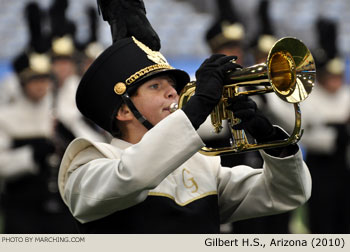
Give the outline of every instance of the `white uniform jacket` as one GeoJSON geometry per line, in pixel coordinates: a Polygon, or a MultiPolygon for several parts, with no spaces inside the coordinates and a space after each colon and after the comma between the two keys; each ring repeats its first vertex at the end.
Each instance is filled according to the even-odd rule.
{"type": "Polygon", "coordinates": [[[37,103],[30,102],[25,96],[19,96],[15,103],[1,106],[0,111],[0,179],[3,178],[8,179],[27,173],[31,174],[36,172],[36,165],[33,158],[33,150],[28,144],[14,149],[11,142],[15,139],[48,138],[53,137],[53,132],[54,126],[51,112],[52,104],[52,97],[48,94],[41,102],[37,103]]]}
{"type": "Polygon", "coordinates": [[[139,143],[132,145],[118,139],[113,139],[111,144],[92,142],[82,138],[74,140],[67,149],[62,161],[59,174],[59,187],[61,195],[75,217],[81,223],[88,223],[105,217],[116,212],[130,208],[144,201],[151,196],[170,200],[178,206],[184,207],[211,195],[217,196],[217,201],[221,223],[230,222],[258,216],[268,215],[294,209],[304,203],[311,195],[311,180],[308,169],[303,161],[300,149],[295,155],[282,158],[273,157],[261,151],[265,162],[263,169],[256,169],[246,166],[238,166],[230,168],[220,166],[220,157],[208,157],[197,152],[203,146],[203,142],[184,113],[180,109],[167,117],[147,132],[139,143]]]}

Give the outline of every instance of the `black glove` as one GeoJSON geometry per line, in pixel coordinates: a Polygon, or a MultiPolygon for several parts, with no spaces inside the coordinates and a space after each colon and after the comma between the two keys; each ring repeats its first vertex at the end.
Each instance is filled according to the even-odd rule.
{"type": "Polygon", "coordinates": [[[113,43],[120,39],[133,36],[142,42],[153,50],[158,51],[160,50],[160,40],[157,34],[149,22],[146,16],[146,12],[144,4],[142,0],[98,0],[98,6],[102,13],[104,20],[108,22],[111,28],[113,43]]]}
{"type": "Polygon", "coordinates": [[[243,129],[247,131],[254,138],[259,142],[264,142],[270,140],[274,140],[275,134],[275,129],[268,119],[259,111],[258,111],[256,103],[253,100],[246,96],[238,96],[229,100],[228,103],[230,104],[227,108],[233,112],[235,117],[239,118],[242,121],[238,124],[233,126],[234,129],[239,130],[243,129]]]}
{"type": "MultiPolygon", "coordinates": [[[[280,128],[274,127],[268,119],[258,110],[256,105],[253,100],[246,96],[238,96],[234,98],[229,100],[228,103],[230,104],[227,108],[231,110],[237,118],[241,119],[241,122],[238,124],[232,127],[237,130],[243,129],[247,131],[258,143],[262,143],[271,141],[282,140],[288,138],[288,134],[280,128]]],[[[269,149],[265,149],[265,152],[273,156],[281,158],[296,154],[299,149],[296,144],[291,144],[284,147],[278,147],[269,149]]]]}
{"type": "Polygon", "coordinates": [[[206,119],[220,100],[222,95],[223,87],[224,83],[224,79],[228,71],[234,71],[243,68],[237,64],[232,62],[232,60],[236,60],[238,58],[235,56],[227,56],[220,54],[214,54],[209,58],[205,60],[196,72],[196,87],[195,94],[190,99],[184,107],[182,108],[190,120],[195,129],[198,129],[199,127],[206,119]]]}

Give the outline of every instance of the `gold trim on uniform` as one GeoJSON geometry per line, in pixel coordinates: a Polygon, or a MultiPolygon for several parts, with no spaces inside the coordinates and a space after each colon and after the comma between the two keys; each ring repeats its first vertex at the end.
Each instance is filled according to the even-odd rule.
{"type": "Polygon", "coordinates": [[[163,193],[153,192],[149,192],[148,195],[151,196],[157,196],[166,197],[172,199],[176,204],[180,206],[184,206],[195,201],[210,195],[217,195],[217,191],[210,191],[212,192],[208,192],[193,198],[183,203],[178,203],[175,199],[175,197],[169,194],[163,193]]]}
{"type": "Polygon", "coordinates": [[[124,93],[126,90],[126,86],[123,82],[119,82],[115,84],[114,88],[114,92],[119,95],[125,94],[124,93]]]}
{"type": "Polygon", "coordinates": [[[126,81],[126,84],[129,85],[131,84],[141,77],[149,73],[150,72],[161,69],[174,69],[173,67],[167,64],[155,64],[142,69],[137,72],[129,77],[126,81]]]}

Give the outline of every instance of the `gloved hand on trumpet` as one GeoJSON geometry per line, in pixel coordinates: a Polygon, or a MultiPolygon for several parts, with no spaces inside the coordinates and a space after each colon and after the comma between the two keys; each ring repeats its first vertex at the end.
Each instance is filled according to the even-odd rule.
{"type": "MultiPolygon", "coordinates": [[[[194,95],[183,108],[184,111],[196,129],[203,123],[221,99],[225,75],[229,71],[239,71],[243,67],[233,62],[238,58],[235,56],[227,56],[219,54],[215,54],[205,60],[196,72],[196,76],[197,82],[196,87],[196,91],[194,95]]],[[[258,142],[263,141],[272,137],[274,133],[274,128],[270,122],[262,113],[258,112],[255,102],[247,96],[240,96],[231,99],[227,102],[230,104],[227,108],[233,112],[237,118],[241,119],[242,122],[232,127],[237,130],[244,129],[248,131],[258,142]]]]}
{"type": "MultiPolygon", "coordinates": [[[[229,106],[226,108],[232,111],[236,117],[240,119],[240,123],[232,126],[233,130],[245,130],[259,143],[264,143],[272,141],[281,140],[289,137],[286,132],[280,128],[272,125],[268,118],[258,109],[256,103],[252,99],[247,96],[238,96],[228,100],[229,106]]],[[[265,149],[265,153],[266,152],[271,155],[283,157],[294,154],[297,150],[296,144],[292,144],[283,148],[277,148],[265,149]]]]}
{"type": "Polygon", "coordinates": [[[203,62],[196,72],[196,89],[195,93],[184,107],[182,108],[192,123],[195,129],[198,129],[199,127],[206,119],[213,110],[220,100],[222,96],[225,74],[229,71],[235,71],[243,67],[233,62],[238,58],[235,56],[227,56],[220,54],[214,54],[203,62]]]}
{"type": "Polygon", "coordinates": [[[229,99],[228,103],[230,104],[227,108],[234,113],[235,117],[240,119],[240,123],[232,126],[234,130],[241,130],[243,129],[248,131],[251,136],[259,142],[263,142],[265,141],[272,140],[275,134],[275,130],[273,126],[269,120],[259,111],[255,102],[250,98],[246,96],[238,96],[233,98],[229,99]]]}
{"type": "MultiPolygon", "coordinates": [[[[200,125],[204,122],[221,100],[226,77],[228,72],[241,71],[242,67],[235,63],[237,56],[227,56],[218,54],[214,54],[203,62],[196,72],[196,88],[194,94],[182,108],[190,120],[195,129],[198,129],[200,125]]],[[[225,109],[232,111],[235,117],[239,123],[236,124],[231,122],[232,130],[245,130],[259,143],[282,140],[289,137],[282,129],[273,126],[269,120],[259,111],[255,102],[247,96],[239,95],[227,99],[227,105],[225,109]]],[[[295,145],[289,147],[281,148],[272,148],[267,151],[270,155],[281,156],[289,155],[295,152],[295,145]]]]}
{"type": "MultiPolygon", "coordinates": [[[[184,110],[196,130],[210,114],[213,128],[215,133],[220,133],[224,119],[234,126],[243,119],[244,123],[239,126],[246,130],[259,142],[250,143],[244,131],[232,129],[233,140],[230,147],[218,148],[205,147],[200,150],[202,154],[213,156],[231,154],[262,149],[269,149],[280,148],[290,145],[294,146],[301,138],[303,131],[301,127],[301,112],[299,104],[309,96],[315,83],[315,63],[309,50],[300,40],[290,37],[286,37],[277,41],[270,51],[266,62],[243,68],[235,63],[235,56],[214,55],[204,61],[196,73],[197,81],[188,83],[181,91],[177,107],[184,110]],[[253,113],[254,116],[248,116],[255,110],[247,110],[248,115],[243,115],[241,119],[230,110],[237,110],[233,104],[237,97],[266,94],[273,92],[282,100],[293,105],[295,121],[293,130],[289,136],[281,129],[277,130],[259,113],[253,113]],[[240,91],[241,87],[260,87],[255,89],[240,91]]],[[[247,98],[238,98],[239,103],[243,99],[250,100],[247,98]]],[[[172,111],[177,106],[170,106],[172,111]]]]}

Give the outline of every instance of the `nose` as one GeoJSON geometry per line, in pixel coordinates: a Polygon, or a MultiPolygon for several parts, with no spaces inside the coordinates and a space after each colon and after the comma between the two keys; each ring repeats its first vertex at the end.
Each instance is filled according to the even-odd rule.
{"type": "Polygon", "coordinates": [[[169,84],[166,91],[166,97],[169,98],[173,98],[178,97],[177,91],[176,90],[174,86],[173,88],[173,86],[169,84]]]}

